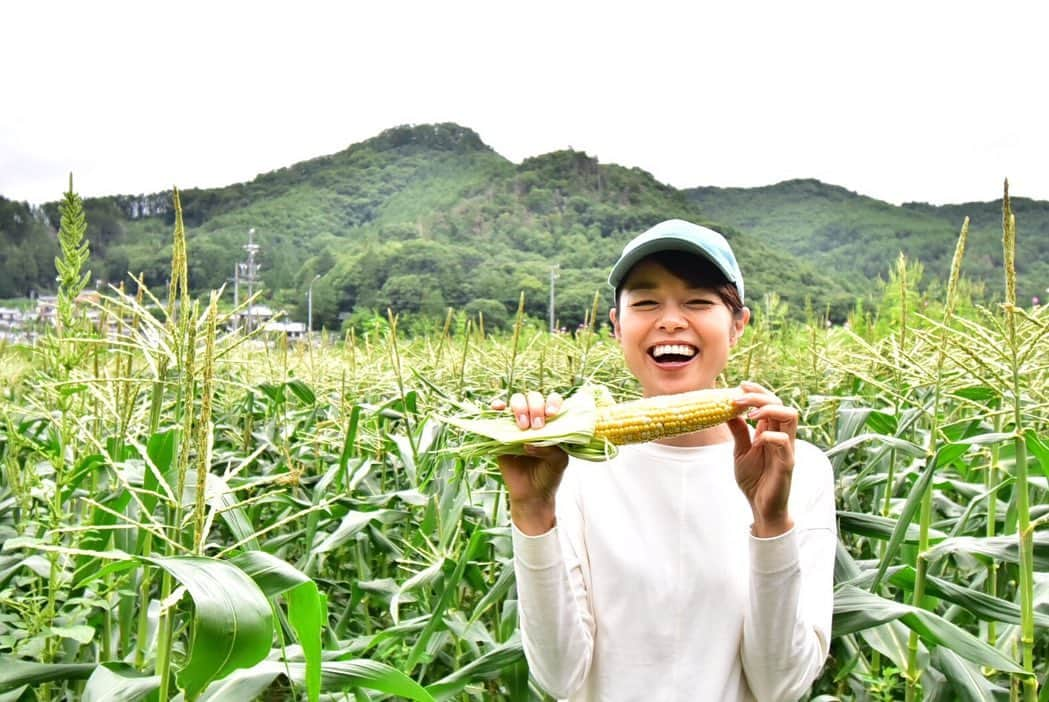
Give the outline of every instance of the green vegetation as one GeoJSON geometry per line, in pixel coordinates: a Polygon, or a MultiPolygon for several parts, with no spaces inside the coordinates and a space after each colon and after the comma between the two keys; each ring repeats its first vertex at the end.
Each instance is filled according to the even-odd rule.
{"type": "MultiPolygon", "coordinates": [[[[911,203],[899,207],[813,180],[793,180],[766,187],[744,189],[708,187],[689,189],[685,193],[709,218],[759,237],[775,247],[815,263],[821,270],[836,270],[856,280],[866,281],[885,276],[887,266],[901,251],[912,261],[920,261],[932,276],[926,284],[943,285],[947,278],[959,222],[969,217],[973,236],[966,259],[967,279],[1000,301],[1003,256],[1000,243],[1002,201],[939,206],[911,203]]],[[[1045,301],[1049,284],[1049,203],[1014,197],[1012,206],[1028,235],[1017,244],[1018,299],[1026,305],[1036,296],[1045,301]]]]}
{"type": "MultiPolygon", "coordinates": [[[[898,207],[815,181],[791,181],[763,188],[674,190],[640,170],[602,164],[583,153],[562,150],[513,164],[487,147],[475,132],[453,124],[396,127],[338,153],[258,176],[255,180],[221,188],[183,191],[184,219],[190,244],[190,288],[197,294],[226,285],[230,303],[234,264],[242,258],[248,228],[255,228],[262,251],[263,298],[300,320],[306,317],[306,289],[314,278],[314,318],[317,326],[339,331],[347,318],[362,332],[364,321],[393,307],[409,327],[427,328],[443,319],[446,308],[485,310],[493,328],[505,328],[523,290],[529,315],[543,317],[551,268],[557,264],[558,312],[563,327],[575,328],[583,321],[596,290],[607,294],[604,276],[623,244],[646,226],[675,215],[707,224],[727,234],[747,272],[752,301],[774,291],[793,317],[802,318],[806,305],[841,323],[860,300],[869,307],[880,299],[879,279],[900,252],[924,265],[931,297],[942,297],[956,228],[963,217],[970,216],[974,238],[967,269],[975,300],[995,299],[1002,256],[994,241],[1001,201],[938,207],[913,203],[898,207]]],[[[175,220],[168,194],[88,198],[84,203],[92,246],[92,281],[132,284],[129,273],[158,288],[167,284],[168,264],[163,244],[175,220]]],[[[0,299],[55,289],[52,261],[57,254],[58,203],[36,209],[0,198],[0,299]]],[[[1018,254],[1018,299],[1025,303],[1049,286],[1049,203],[1015,199],[1014,208],[1030,230],[1018,254]]]]}
{"type": "MultiPolygon", "coordinates": [[[[643,171],[602,164],[582,153],[561,150],[514,165],[488,148],[472,130],[450,124],[397,127],[341,152],[256,177],[254,181],[216,189],[183,191],[184,220],[190,245],[190,287],[198,293],[230,284],[250,227],[262,249],[263,298],[304,319],[306,289],[314,277],[314,318],[318,325],[337,331],[345,314],[361,320],[392,307],[408,320],[418,316],[443,319],[446,308],[487,308],[495,325],[509,319],[523,290],[529,315],[544,316],[550,268],[559,265],[558,308],[562,325],[573,329],[582,322],[596,291],[606,292],[605,274],[624,243],[640,230],[667,217],[679,216],[702,222],[711,219],[676,190],[662,184],[643,171]]],[[[84,204],[92,247],[92,277],[106,282],[131,284],[130,272],[157,289],[167,284],[167,261],[163,246],[174,219],[167,194],[87,199],[84,204]]],[[[749,275],[748,288],[756,300],[773,289],[799,313],[808,297],[818,309],[831,308],[836,319],[843,319],[864,286],[842,281],[753,237],[713,224],[732,240],[749,275]]],[[[45,271],[20,283],[10,296],[53,287],[45,271]]],[[[33,221],[47,220],[57,229],[57,204],[46,204],[33,221]]],[[[7,233],[0,219],[0,240],[7,233]]]]}
{"type": "MultiPolygon", "coordinates": [[[[436,420],[525,386],[568,393],[588,380],[605,385],[620,399],[637,394],[615,343],[602,328],[557,335],[519,312],[513,334],[482,332],[480,318],[459,310],[429,334],[405,335],[396,318],[362,317],[361,330],[294,347],[226,333],[216,296],[198,297],[191,290],[193,251],[174,195],[166,295],[140,288],[103,299],[104,318],[117,321],[115,338],[105,338],[83,320],[84,307],[72,305],[87,266],[80,199],[70,191],[63,205],[60,305],[69,314],[35,349],[0,346],[0,700],[295,699],[542,700],[529,678],[519,642],[505,496],[492,458],[467,459],[459,449],[462,437],[436,420]]],[[[817,700],[954,700],[1045,699],[1049,672],[1049,362],[1043,349],[1049,333],[1049,306],[1027,311],[1016,306],[1013,242],[1022,238],[1005,203],[1004,305],[981,306],[965,295],[965,265],[979,235],[971,228],[942,298],[919,286],[919,266],[900,257],[877,303],[851,313],[849,329],[831,326],[815,312],[796,320],[777,296],[767,295],[729,365],[725,384],[757,379],[802,412],[802,436],[829,451],[837,480],[840,538],[831,660],[812,693],[817,700]]]]}
{"type": "Polygon", "coordinates": [[[43,289],[54,290],[55,278],[54,260],[58,253],[56,237],[42,211],[33,209],[23,203],[12,202],[0,196],[0,300],[11,298],[28,298],[31,291],[43,289]]]}
{"type": "MultiPolygon", "coordinates": [[[[602,164],[582,153],[563,150],[512,164],[486,146],[475,132],[453,124],[396,127],[338,153],[258,176],[255,180],[221,188],[183,191],[184,218],[190,243],[190,286],[197,293],[227,285],[226,297],[249,228],[255,228],[262,251],[263,298],[304,320],[306,289],[314,278],[314,317],[317,325],[339,331],[348,315],[361,332],[360,322],[393,307],[411,327],[415,318],[443,320],[446,307],[488,309],[495,328],[506,324],[523,289],[530,315],[543,316],[551,267],[558,265],[558,314],[563,326],[574,328],[583,321],[595,291],[607,292],[603,277],[622,245],[640,230],[666,217],[681,216],[719,229],[732,241],[747,272],[752,301],[774,290],[793,317],[801,318],[807,305],[842,322],[860,298],[869,306],[878,299],[878,280],[899,251],[924,264],[933,297],[942,296],[956,228],[963,217],[970,216],[974,235],[968,272],[977,300],[994,298],[1002,257],[993,242],[1001,201],[938,207],[913,203],[898,207],[815,181],[791,181],[763,188],[674,190],[640,170],[602,164]]],[[[167,260],[162,247],[175,217],[167,193],[89,198],[84,203],[92,246],[92,280],[131,285],[130,273],[156,288],[166,285],[167,260]]],[[[51,264],[57,251],[58,203],[35,209],[0,198],[0,299],[54,289],[51,264]]],[[[1018,256],[1018,299],[1045,296],[1049,271],[1049,203],[1015,199],[1014,208],[1030,229],[1018,256]]]]}

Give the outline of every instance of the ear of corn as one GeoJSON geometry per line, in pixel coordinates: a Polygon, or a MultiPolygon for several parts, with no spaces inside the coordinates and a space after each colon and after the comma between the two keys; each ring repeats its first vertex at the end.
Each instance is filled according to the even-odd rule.
{"type": "Polygon", "coordinates": [[[740,393],[733,390],[699,390],[679,394],[650,397],[598,409],[594,434],[595,438],[606,440],[615,445],[645,442],[692,432],[718,425],[741,413],[743,408],[735,405],[733,401],[740,393]]]}
{"type": "Polygon", "coordinates": [[[444,418],[445,422],[464,430],[471,435],[455,448],[456,453],[468,457],[504,454],[524,454],[525,445],[559,445],[572,456],[589,460],[604,460],[615,455],[617,446],[656,440],[696,431],[718,425],[740,414],[745,409],[732,402],[742,394],[739,389],[706,389],[671,395],[650,397],[623,403],[607,405],[594,400],[602,394],[593,388],[584,387],[567,399],[559,413],[539,429],[520,429],[512,417],[471,420],[459,418],[444,418]]]}

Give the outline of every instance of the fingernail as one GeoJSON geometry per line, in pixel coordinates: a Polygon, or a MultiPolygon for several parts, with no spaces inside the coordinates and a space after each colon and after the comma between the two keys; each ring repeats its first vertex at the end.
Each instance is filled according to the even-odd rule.
{"type": "Polygon", "coordinates": [[[537,429],[542,427],[544,422],[543,418],[540,416],[535,416],[532,421],[532,428],[537,429]]]}
{"type": "Polygon", "coordinates": [[[527,428],[528,426],[528,416],[525,414],[520,414],[518,417],[518,422],[522,427],[527,428]]]}
{"type": "Polygon", "coordinates": [[[758,411],[758,409],[756,408],[752,408],[747,412],[747,416],[752,418],[757,415],[758,411]]]}

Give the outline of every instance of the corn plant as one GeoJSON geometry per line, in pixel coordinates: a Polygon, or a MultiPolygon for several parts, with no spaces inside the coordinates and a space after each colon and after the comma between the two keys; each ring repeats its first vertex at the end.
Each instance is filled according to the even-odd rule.
{"type": "MultiPolygon", "coordinates": [[[[1019,312],[1008,290],[1002,311],[983,309],[975,320],[951,316],[966,230],[963,225],[943,318],[936,320],[920,315],[914,343],[905,347],[892,337],[879,348],[857,339],[865,355],[856,376],[890,400],[891,411],[857,408],[845,416],[849,437],[833,449],[839,466],[848,471],[845,453],[870,442],[858,471],[846,479],[846,498],[855,508],[841,512],[843,529],[860,537],[858,553],[875,557],[876,568],[842,567],[836,632],[859,631],[874,650],[889,657],[906,678],[906,699],[956,695],[972,700],[1007,694],[1035,700],[1040,671],[1033,668],[1037,611],[1033,610],[1035,571],[1047,568],[1034,555],[1049,544],[1034,531],[1043,521],[1030,506],[1029,491],[1035,489],[1044,502],[1045,485],[1035,488],[1028,476],[1027,445],[1037,446],[1043,471],[1049,472],[1039,435],[1046,430],[1042,384],[1047,359],[1034,351],[1047,330],[1045,311],[1019,312]],[[884,492],[886,505],[894,504],[892,517],[874,518],[864,513],[875,490],[884,492]],[[908,592],[912,605],[889,604],[875,592],[890,596],[908,592]],[[984,642],[956,622],[980,622],[986,634],[984,642]],[[895,456],[902,454],[912,460],[901,475],[893,475],[895,456]],[[983,591],[968,587],[970,580],[986,582],[983,591]],[[893,623],[902,621],[909,630],[904,652],[904,630],[893,623]],[[993,669],[1012,673],[1011,679],[992,674],[993,669]],[[870,550],[869,540],[880,540],[882,547],[870,550]],[[1009,623],[994,636],[999,622],[1009,623]]],[[[1014,233],[1007,194],[1004,199],[1006,277],[1009,281],[1014,233]]],[[[857,655],[864,667],[877,666],[877,656],[857,655]]]]}
{"type": "MultiPolygon", "coordinates": [[[[110,290],[97,305],[70,304],[67,317],[37,349],[0,349],[0,700],[418,699],[547,700],[530,679],[519,641],[505,492],[491,456],[474,456],[440,420],[525,387],[568,394],[585,383],[604,385],[620,401],[638,396],[596,302],[581,333],[552,333],[519,310],[511,335],[487,334],[483,319],[451,310],[427,336],[404,335],[393,311],[359,333],[302,344],[225,331],[232,311],[215,294],[195,299],[188,287],[187,246],[176,192],[171,282],[161,299],[146,287],[110,290]]],[[[921,292],[917,262],[898,260],[883,302],[847,329],[831,327],[810,309],[802,323],[774,296],[762,301],[722,380],[727,387],[747,378],[761,382],[802,412],[801,435],[828,450],[837,475],[840,534],[832,655],[813,700],[953,699],[1046,698],[1049,589],[1047,398],[1046,309],[1022,309],[1006,294],[1003,307],[965,305],[961,247],[945,300],[921,292]]],[[[63,264],[67,298],[75,302],[84,281],[82,225],[70,187],[63,264]]],[[[1006,254],[1017,229],[1005,215],[1006,254]]]]}

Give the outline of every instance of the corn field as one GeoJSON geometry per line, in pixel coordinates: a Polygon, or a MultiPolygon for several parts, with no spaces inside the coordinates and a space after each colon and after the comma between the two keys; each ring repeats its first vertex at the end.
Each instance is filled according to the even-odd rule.
{"type": "MultiPolygon", "coordinates": [[[[602,384],[622,399],[638,394],[614,340],[596,323],[572,335],[552,333],[519,315],[512,335],[487,335],[481,320],[450,311],[443,331],[415,338],[399,334],[393,314],[364,333],[297,344],[230,332],[217,295],[195,300],[189,293],[185,233],[176,217],[169,290],[112,290],[99,305],[103,321],[116,321],[117,335],[103,334],[74,302],[87,280],[83,216],[71,187],[63,206],[58,325],[35,348],[0,347],[0,700],[540,700],[519,644],[507,505],[493,457],[466,458],[456,449],[463,438],[440,420],[524,388],[567,394],[587,381],[602,384]]],[[[827,450],[836,473],[839,534],[831,657],[811,693],[812,700],[1049,700],[1049,311],[1016,305],[1013,257],[1017,229],[1005,194],[1001,304],[977,306],[963,284],[967,226],[962,224],[950,283],[937,299],[918,291],[919,264],[901,259],[892,270],[882,310],[855,313],[847,328],[829,328],[816,314],[795,322],[774,296],[761,301],[724,378],[726,385],[753,378],[802,411],[802,437],[827,450]]]]}

